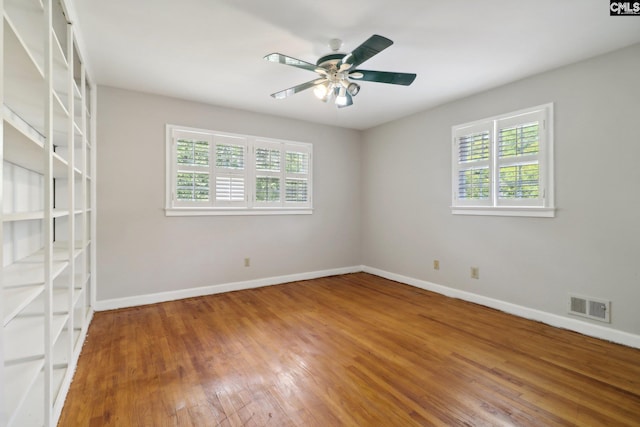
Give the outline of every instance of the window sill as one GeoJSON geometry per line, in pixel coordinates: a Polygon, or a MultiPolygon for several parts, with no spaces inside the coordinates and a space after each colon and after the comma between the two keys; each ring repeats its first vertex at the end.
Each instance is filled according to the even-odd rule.
{"type": "Polygon", "coordinates": [[[511,206],[507,207],[503,206],[497,207],[491,207],[485,206],[481,207],[467,206],[452,206],[451,209],[453,215],[470,215],[493,216],[509,216],[532,217],[546,217],[550,218],[555,217],[555,208],[535,207],[515,207],[511,206]]]}
{"type": "Polygon", "coordinates": [[[309,215],[313,213],[313,208],[254,208],[250,209],[246,208],[199,208],[165,208],[165,216],[235,216],[258,215],[309,215]]]}

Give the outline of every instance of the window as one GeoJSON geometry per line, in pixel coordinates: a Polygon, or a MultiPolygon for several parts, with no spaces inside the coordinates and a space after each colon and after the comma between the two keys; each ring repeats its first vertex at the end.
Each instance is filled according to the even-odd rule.
{"type": "Polygon", "coordinates": [[[311,184],[312,144],[263,138],[167,125],[167,152],[166,215],[264,214],[284,213],[289,214],[311,213],[311,184]]]}
{"type": "Polygon", "coordinates": [[[452,171],[453,194],[452,213],[457,214],[529,216],[554,217],[553,181],[553,104],[541,106],[453,127],[452,171]]]}

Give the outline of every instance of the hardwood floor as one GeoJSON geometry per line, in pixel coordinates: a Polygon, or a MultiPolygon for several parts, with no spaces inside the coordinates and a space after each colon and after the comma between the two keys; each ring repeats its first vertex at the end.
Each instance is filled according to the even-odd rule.
{"type": "Polygon", "coordinates": [[[362,273],[358,273],[95,314],[63,412],[58,426],[410,426],[414,425],[479,426],[508,425],[535,426],[640,426],[640,350],[623,347],[362,273]]]}

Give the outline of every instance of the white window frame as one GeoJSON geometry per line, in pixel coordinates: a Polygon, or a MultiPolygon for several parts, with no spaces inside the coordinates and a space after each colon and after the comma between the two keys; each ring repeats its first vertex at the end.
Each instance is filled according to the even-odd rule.
{"type": "Polygon", "coordinates": [[[245,135],[166,124],[166,170],[165,215],[170,216],[235,215],[312,214],[313,210],[312,199],[312,181],[313,149],[312,144],[306,143],[245,135]],[[285,160],[286,151],[301,152],[308,154],[308,173],[295,175],[307,180],[307,200],[303,202],[286,202],[286,179],[292,175],[286,172],[285,160]],[[209,173],[209,201],[179,201],[176,196],[177,178],[178,170],[191,170],[194,169],[209,173]],[[185,166],[177,164],[177,141],[182,138],[191,139],[195,136],[209,142],[209,166],[185,166]],[[244,169],[229,169],[218,167],[216,160],[216,151],[219,144],[239,145],[243,147],[244,169]],[[277,177],[280,181],[280,197],[278,201],[268,202],[260,202],[256,200],[256,178],[263,175],[277,177]],[[244,200],[217,200],[216,195],[217,179],[222,178],[234,178],[238,181],[244,180],[244,200]],[[267,147],[280,152],[280,171],[256,171],[256,148],[267,147]]]}
{"type": "Polygon", "coordinates": [[[452,126],[452,214],[463,215],[487,215],[510,216],[555,217],[554,191],[553,134],[553,103],[546,104],[459,125],[452,126]],[[498,194],[500,166],[507,165],[528,160],[539,163],[539,197],[527,199],[501,199],[498,194]],[[539,131],[539,147],[538,154],[526,156],[519,156],[518,159],[500,158],[498,154],[497,138],[501,129],[520,124],[525,124],[531,121],[536,121],[540,124],[539,131]],[[489,197],[485,199],[463,199],[458,197],[459,171],[468,169],[475,164],[489,167],[490,186],[489,197]],[[459,142],[461,137],[483,131],[488,132],[490,141],[489,148],[489,160],[465,163],[458,162],[459,142]]]}

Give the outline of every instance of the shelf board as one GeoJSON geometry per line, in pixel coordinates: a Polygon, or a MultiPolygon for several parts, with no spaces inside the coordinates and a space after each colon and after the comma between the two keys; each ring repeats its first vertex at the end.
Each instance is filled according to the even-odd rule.
{"type": "Polygon", "coordinates": [[[44,292],[44,285],[34,285],[32,286],[28,286],[3,289],[2,293],[4,301],[3,322],[3,326],[5,326],[33,301],[44,292]]]}
{"type": "MultiPolygon", "coordinates": [[[[42,285],[45,283],[44,272],[44,266],[40,260],[38,253],[20,260],[3,268],[3,288],[6,289],[16,287],[35,285],[42,285]]],[[[68,261],[53,261],[52,276],[54,278],[60,275],[68,265],[68,261]]]]}
{"type": "Polygon", "coordinates": [[[44,119],[46,86],[43,74],[36,66],[16,34],[11,25],[4,25],[4,42],[5,56],[13,59],[5,64],[5,94],[4,103],[41,134],[45,136],[44,125],[44,119]]]}
{"type": "MultiPolygon", "coordinates": [[[[9,222],[29,220],[39,220],[44,219],[44,211],[32,211],[29,212],[6,213],[2,215],[2,222],[9,222]]],[[[58,209],[54,209],[52,212],[52,217],[55,218],[67,217],[70,214],[68,210],[58,209]]]]}
{"type": "MultiPolygon", "coordinates": [[[[68,248],[68,242],[58,241],[53,244],[53,262],[67,262],[70,260],[68,248]]],[[[44,249],[41,249],[28,257],[18,262],[22,263],[44,263],[44,249]]],[[[76,242],[73,253],[74,260],[82,251],[82,246],[81,242],[76,242]]]]}
{"type": "MultiPolygon", "coordinates": [[[[5,17],[27,54],[31,59],[35,67],[40,71],[40,75],[44,77],[44,63],[45,54],[44,47],[45,35],[42,24],[44,20],[44,10],[40,0],[5,0],[5,7],[6,11],[5,17]]],[[[66,40],[60,41],[55,31],[51,30],[53,77],[53,86],[63,102],[64,107],[68,110],[68,96],[70,79],[69,72],[69,65],[65,53],[65,48],[66,40]]],[[[81,91],[71,88],[73,96],[81,99],[81,91]]]]}
{"type": "Polygon", "coordinates": [[[3,104],[3,119],[13,126],[17,131],[21,132],[24,136],[28,138],[34,143],[43,151],[46,138],[28,123],[22,119],[19,115],[12,111],[7,105],[3,104]]]}
{"type": "Polygon", "coordinates": [[[26,212],[6,213],[2,214],[2,222],[12,222],[19,221],[36,220],[40,220],[44,218],[44,211],[32,211],[30,212],[26,212]]]}
{"type": "Polygon", "coordinates": [[[71,350],[69,342],[69,329],[65,328],[61,334],[54,347],[53,352],[53,365],[63,365],[69,363],[69,351],[71,350]]]}
{"type": "MultiPolygon", "coordinates": [[[[4,329],[4,339],[6,343],[13,343],[5,346],[5,363],[9,364],[38,359],[44,357],[44,346],[45,342],[44,333],[45,324],[44,320],[44,316],[36,316],[22,317],[18,316],[11,321],[4,329]]],[[[64,326],[68,317],[67,315],[53,315],[51,323],[52,339],[57,338],[64,326]]]]}
{"type": "Polygon", "coordinates": [[[73,306],[75,309],[82,296],[84,292],[84,288],[82,287],[76,287],[78,288],[74,288],[73,301],[73,306]]]}
{"type": "MultiPolygon", "coordinates": [[[[51,28],[52,38],[52,55],[54,70],[54,85],[55,91],[62,94],[66,98],[68,98],[69,77],[69,65],[64,53],[64,49],[55,31],[51,28]]],[[[75,98],[75,92],[72,87],[72,93],[75,98]]],[[[68,110],[66,102],[65,105],[68,110]]]]}
{"type": "MultiPolygon", "coordinates": [[[[38,387],[36,385],[39,377],[43,377],[43,373],[44,359],[37,360],[13,365],[5,366],[4,374],[5,390],[11,391],[5,394],[6,401],[5,408],[12,408],[13,412],[9,414],[9,418],[8,425],[26,425],[28,424],[13,423],[14,420],[20,413],[24,403],[29,400],[29,406],[33,407],[35,402],[27,398],[32,390],[37,391],[38,387]]],[[[38,401],[42,400],[44,404],[44,390],[42,387],[42,394],[38,401]]],[[[38,407],[43,405],[34,405],[38,407]]]]}
{"type": "MultiPolygon", "coordinates": [[[[3,115],[5,127],[3,125],[4,141],[4,160],[40,174],[44,174],[44,157],[45,153],[44,144],[45,138],[35,129],[5,105],[3,105],[3,115]]],[[[52,172],[54,178],[59,178],[66,177],[68,173],[68,165],[66,161],[59,156],[53,153],[52,172]]]]}
{"type": "MultiPolygon", "coordinates": [[[[61,287],[53,288],[52,297],[53,309],[54,315],[67,315],[70,309],[67,289],[61,287]]],[[[45,297],[43,293],[33,300],[33,303],[24,308],[20,314],[22,316],[37,316],[43,314],[45,307],[45,297]]]]}
{"type": "MultiPolygon", "coordinates": [[[[74,359],[78,360],[77,359],[81,351],[82,345],[80,338],[82,334],[82,327],[78,327],[80,328],[74,328],[72,333],[73,339],[73,347],[74,359]]],[[[84,325],[85,317],[83,317],[80,319],[82,323],[80,324],[84,325]]]]}
{"type": "Polygon", "coordinates": [[[25,401],[30,403],[26,405],[23,405],[14,412],[10,421],[7,427],[36,426],[41,426],[45,425],[45,416],[44,412],[46,404],[44,396],[45,385],[44,376],[44,372],[41,370],[38,374],[35,381],[26,396],[25,401]]]}
{"type": "Polygon", "coordinates": [[[54,398],[54,402],[57,401],[62,384],[67,373],[67,366],[62,367],[57,367],[53,369],[52,376],[52,389],[54,398]]]}
{"type": "MultiPolygon", "coordinates": [[[[12,24],[4,25],[4,45],[5,57],[11,58],[11,62],[5,61],[5,84],[4,103],[39,133],[46,136],[43,111],[46,112],[46,96],[48,89],[43,74],[33,61],[33,57],[21,42],[12,24]]],[[[64,91],[54,91],[53,114],[53,144],[60,146],[68,145],[67,133],[68,129],[67,123],[71,120],[65,106],[58,95],[66,93],[64,91]]],[[[5,12],[5,21],[10,23],[10,20],[5,12]]],[[[54,76],[61,71],[54,70],[54,76]]]]}
{"type": "Polygon", "coordinates": [[[23,49],[28,55],[34,67],[38,68],[40,76],[44,77],[44,50],[45,30],[42,24],[45,22],[44,9],[42,3],[37,0],[4,0],[4,18],[16,35],[23,49]]]}

